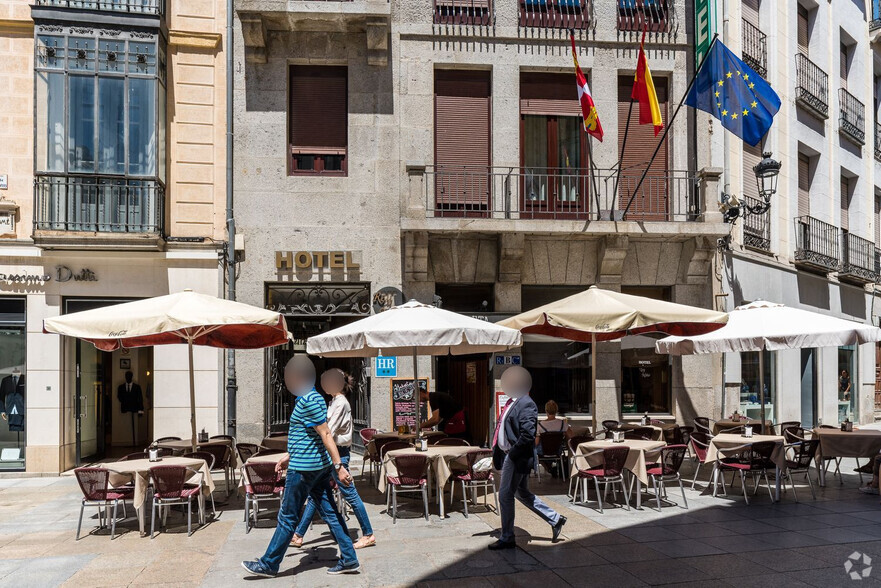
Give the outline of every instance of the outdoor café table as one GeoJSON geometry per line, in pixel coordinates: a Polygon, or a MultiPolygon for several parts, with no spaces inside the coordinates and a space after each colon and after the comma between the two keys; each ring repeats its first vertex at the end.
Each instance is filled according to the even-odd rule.
{"type": "Polygon", "coordinates": [[[711,439],[704,463],[714,463],[720,455],[724,457],[726,449],[767,441],[774,441],[776,445],[770,459],[775,465],[776,472],[775,483],[775,501],[779,501],[782,473],[786,470],[785,441],[783,436],[773,435],[757,435],[747,438],[737,433],[718,434],[711,439]]]}
{"type": "MultiPolygon", "coordinates": [[[[757,419],[739,420],[723,419],[714,422],[712,428],[713,435],[717,435],[726,430],[741,426],[750,425],[754,427],[754,432],[759,433],[758,429],[761,421],[757,419]]],[[[771,421],[766,421],[766,430],[768,430],[772,425],[771,421]]]]}
{"type": "Polygon", "coordinates": [[[864,458],[872,459],[881,452],[881,431],[875,430],[861,429],[845,432],[839,429],[823,428],[813,429],[814,438],[819,439],[818,466],[820,485],[825,487],[825,469],[822,465],[823,458],[837,458],[841,457],[864,458]]]}
{"type": "MultiPolygon", "coordinates": [[[[177,457],[164,457],[158,461],[152,462],[147,459],[105,463],[98,466],[110,470],[110,486],[120,486],[134,480],[134,488],[133,505],[138,515],[139,528],[141,535],[145,536],[145,509],[147,498],[147,489],[150,483],[149,468],[156,466],[184,466],[202,472],[206,486],[203,490],[203,495],[210,495],[215,487],[205,460],[200,459],[177,457]]],[[[189,483],[198,483],[200,478],[196,477],[189,483]]],[[[204,504],[200,501],[200,508],[204,508],[204,504]]]]}
{"type": "Polygon", "coordinates": [[[412,433],[384,432],[374,434],[373,438],[368,442],[365,448],[365,454],[373,454],[376,446],[375,441],[378,440],[395,440],[411,442],[416,439],[417,435],[412,433]]]}
{"type": "MultiPolygon", "coordinates": [[[[174,440],[157,443],[157,447],[171,450],[177,455],[190,452],[192,447],[191,440],[174,440]]],[[[231,467],[236,469],[237,465],[236,451],[231,440],[225,439],[216,439],[203,442],[197,443],[197,447],[204,447],[210,445],[227,445],[230,449],[230,453],[231,467]]]]}
{"type": "Polygon", "coordinates": [[[674,428],[676,425],[675,423],[660,425],[642,425],[638,423],[624,423],[619,426],[619,429],[626,431],[631,430],[635,430],[639,428],[648,428],[653,429],[652,440],[657,441],[664,441],[664,431],[674,428]]]}
{"type": "Polygon", "coordinates": [[[473,446],[431,446],[425,451],[418,451],[414,448],[394,450],[387,452],[383,461],[379,478],[378,487],[381,493],[386,493],[387,476],[398,474],[391,459],[395,457],[407,455],[418,455],[425,456],[429,461],[429,484],[432,477],[436,483],[439,510],[441,519],[445,517],[443,488],[451,475],[450,463],[457,460],[461,460],[468,452],[481,449],[473,446]]]}
{"type": "MultiPolygon", "coordinates": [[[[648,485],[648,476],[646,472],[646,453],[652,454],[667,444],[663,441],[628,440],[618,443],[614,443],[611,438],[586,442],[577,445],[576,456],[580,455],[584,456],[594,451],[601,450],[612,447],[627,447],[629,451],[625,463],[624,467],[634,475],[637,481],[636,508],[641,508],[641,490],[642,484],[648,485]]],[[[596,466],[603,463],[602,454],[598,453],[586,458],[589,466],[596,466]]],[[[578,470],[577,463],[583,464],[584,460],[572,459],[571,476],[577,476],[578,470]]]]}

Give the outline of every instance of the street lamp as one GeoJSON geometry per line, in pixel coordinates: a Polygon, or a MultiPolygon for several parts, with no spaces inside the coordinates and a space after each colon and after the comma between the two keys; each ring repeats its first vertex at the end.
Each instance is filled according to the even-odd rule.
{"type": "MultiPolygon", "coordinates": [[[[763,158],[753,169],[756,176],[757,186],[761,200],[756,204],[752,205],[740,200],[734,194],[730,195],[724,192],[721,195],[721,203],[720,207],[724,221],[733,225],[739,217],[747,217],[751,215],[761,215],[767,213],[771,206],[771,197],[776,193],[778,176],[781,167],[781,163],[771,158],[771,152],[763,152],[763,158]]],[[[719,248],[723,250],[730,249],[731,234],[719,239],[719,248]]]]}

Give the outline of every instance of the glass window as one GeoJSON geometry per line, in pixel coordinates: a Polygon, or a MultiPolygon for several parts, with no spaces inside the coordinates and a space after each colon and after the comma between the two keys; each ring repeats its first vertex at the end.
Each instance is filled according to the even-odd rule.
{"type": "Polygon", "coordinates": [[[591,395],[591,376],[589,344],[574,342],[524,342],[522,349],[522,358],[523,366],[530,371],[533,381],[531,396],[542,411],[547,400],[555,400],[560,408],[561,414],[588,413],[590,409],[591,395]]]}
{"type": "Polygon", "coordinates": [[[125,80],[121,77],[98,77],[99,95],[99,117],[98,122],[99,144],[99,153],[98,172],[110,174],[125,174],[125,149],[124,88],[125,80]]]}
{"type": "Polygon", "coordinates": [[[639,337],[651,342],[651,346],[621,350],[622,372],[622,414],[672,414],[671,371],[669,356],[656,354],[653,345],[655,339],[639,337]]]}
{"type": "Polygon", "coordinates": [[[837,397],[838,417],[839,423],[848,420],[858,423],[858,381],[856,367],[857,351],[854,345],[838,347],[838,377],[837,381],[838,393],[837,397]]]}
{"type": "Polygon", "coordinates": [[[0,399],[0,465],[0,470],[21,470],[25,467],[26,388],[25,384],[26,354],[25,303],[24,299],[2,298],[0,302],[0,359],[0,399]]]}
{"type": "MultiPolygon", "coordinates": [[[[752,419],[760,419],[761,414],[759,376],[759,352],[741,352],[741,369],[740,414],[752,419]]],[[[764,359],[765,420],[775,421],[776,395],[776,352],[770,351],[763,351],[764,359]]]]}
{"type": "Polygon", "coordinates": [[[156,135],[157,131],[156,122],[156,99],[155,94],[156,80],[144,78],[130,78],[129,83],[129,173],[133,175],[155,175],[157,171],[156,160],[157,154],[156,135]]]}
{"type": "Polygon", "coordinates": [[[36,144],[37,160],[36,165],[39,170],[63,172],[65,168],[65,130],[64,73],[37,72],[36,89],[36,144]]]}
{"type": "Polygon", "coordinates": [[[69,76],[69,86],[68,155],[69,171],[89,173],[95,171],[95,80],[93,76],[69,76]]]}

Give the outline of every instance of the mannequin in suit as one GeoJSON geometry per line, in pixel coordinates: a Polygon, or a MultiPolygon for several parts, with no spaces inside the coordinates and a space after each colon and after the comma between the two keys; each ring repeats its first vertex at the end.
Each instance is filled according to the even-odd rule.
{"type": "Polygon", "coordinates": [[[130,370],[125,373],[125,383],[118,386],[117,393],[117,397],[120,403],[121,408],[121,412],[136,412],[140,415],[143,415],[144,408],[142,390],[139,384],[133,382],[133,374],[130,370]]]}
{"type": "Polygon", "coordinates": [[[0,382],[0,416],[3,420],[8,422],[9,431],[24,431],[24,416],[25,408],[24,404],[25,384],[25,378],[18,367],[15,367],[11,374],[3,378],[0,382]]]}

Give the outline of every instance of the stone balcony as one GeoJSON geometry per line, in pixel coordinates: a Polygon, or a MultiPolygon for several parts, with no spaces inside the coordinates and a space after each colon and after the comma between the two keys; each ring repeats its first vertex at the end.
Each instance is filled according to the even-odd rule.
{"type": "Polygon", "coordinates": [[[244,0],[237,3],[237,10],[242,27],[247,61],[255,63],[266,63],[267,31],[361,32],[366,33],[368,64],[376,66],[386,66],[388,61],[391,10],[389,0],[244,0]]]}

